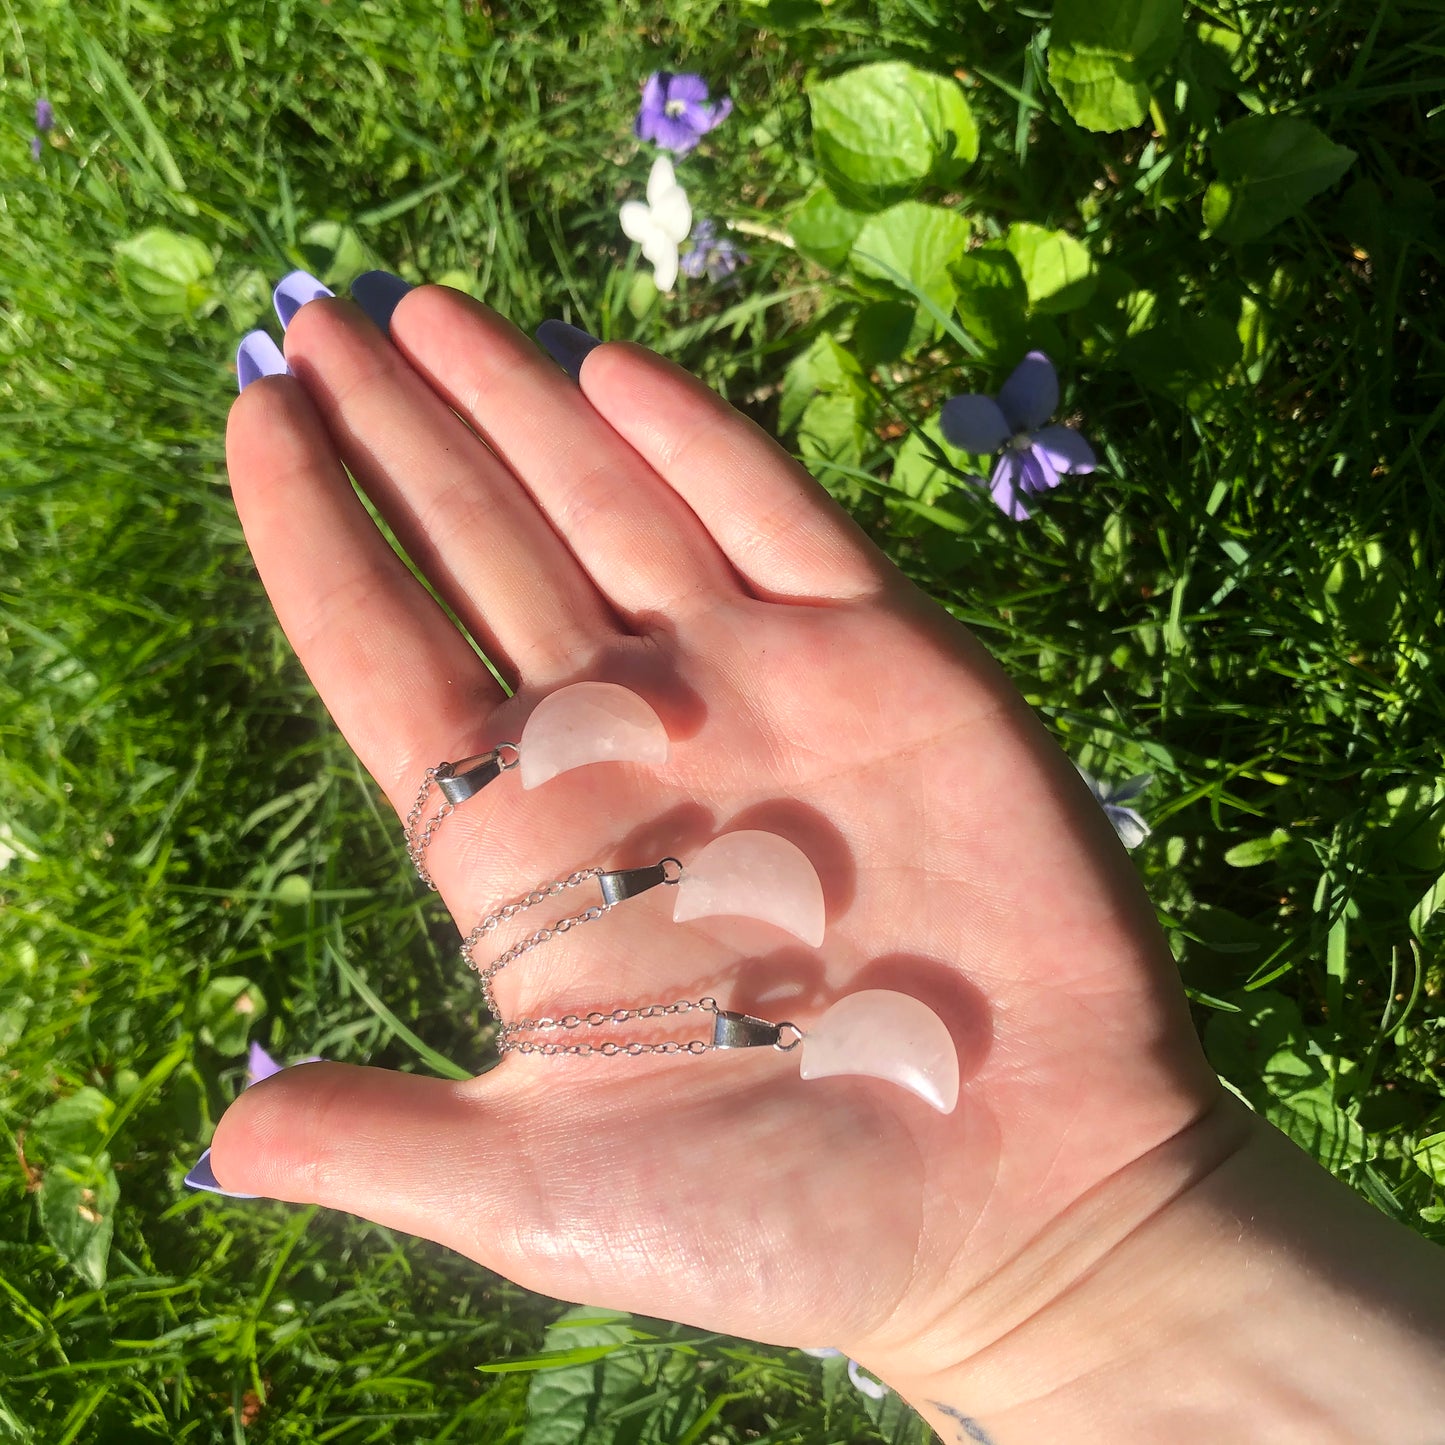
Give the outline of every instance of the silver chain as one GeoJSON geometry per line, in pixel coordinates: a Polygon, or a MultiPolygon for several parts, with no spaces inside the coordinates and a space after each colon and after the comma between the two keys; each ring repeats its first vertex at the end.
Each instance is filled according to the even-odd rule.
{"type": "Polygon", "coordinates": [[[496,772],[506,772],[518,766],[519,756],[515,743],[501,742],[491,752],[458,764],[443,763],[426,770],[416,798],[404,822],[404,829],[407,852],[421,882],[430,890],[437,891],[437,886],[426,865],[426,854],[434,836],[443,822],[455,809],[455,804],[445,794],[437,811],[422,824],[432,788],[440,785],[442,779],[456,777],[454,769],[481,762],[493,764],[496,772]]]}
{"type": "MultiPolygon", "coordinates": [[[[702,1055],[720,1047],[737,1047],[739,1041],[721,1042],[725,1025],[743,1017],[722,1011],[713,997],[577,1014],[523,1018],[509,1024],[502,1016],[491,985],[496,974],[520,957],[580,925],[600,919],[616,905],[605,900],[534,931],[483,966],[475,953],[480,943],[504,923],[562,893],[610,872],[593,866],[537,887],[483,917],[466,935],[461,951],[467,967],[478,974],[483,1000],[498,1025],[497,1046],[500,1054],[512,1053],[548,1056],[587,1056],[702,1055]],[[529,1037],[538,1033],[619,1026],[638,1019],[670,1018],[696,1012],[716,1017],[713,1039],[576,1043],[556,1042],[529,1037]]],[[[437,887],[426,866],[426,853],[436,832],[455,807],[447,797],[429,818],[426,813],[431,791],[452,766],[445,763],[428,769],[404,824],[408,854],[422,883],[435,892],[437,887]]],[[[803,1034],[791,1022],[775,1026],[743,1018],[743,1023],[763,1026],[764,1039],[748,1038],[747,1043],[768,1042],[786,1053],[800,1041],[803,1034]],[[782,1030],[790,1030],[790,1042],[779,1042],[782,1030]]],[[[608,896],[620,900],[631,895],[609,891],[620,875],[613,873],[603,884],[608,896]]],[[[682,865],[669,858],[678,873],[660,881],[679,882],[682,865]]],[[[500,764],[503,770],[517,765],[514,760],[500,764]]]]}
{"type": "Polygon", "coordinates": [[[599,876],[604,870],[598,866],[575,872],[564,879],[539,885],[522,897],[499,908],[479,921],[467,935],[462,946],[462,954],[468,968],[478,973],[484,1002],[498,1023],[506,1027],[493,993],[492,981],[496,974],[516,959],[582,923],[596,921],[611,909],[606,903],[593,905],[577,915],[565,917],[519,941],[484,967],[474,952],[481,941],[503,923],[553,897],[599,876]]]}
{"type": "Polygon", "coordinates": [[[696,1001],[682,1000],[672,1004],[654,1004],[631,1008],[620,1008],[607,1013],[594,1011],[584,1015],[570,1014],[559,1017],[524,1018],[501,1026],[498,1038],[498,1052],[555,1056],[624,1055],[634,1057],[653,1054],[670,1055],[680,1054],[699,1055],[709,1052],[715,1045],[700,1038],[684,1042],[674,1040],[646,1043],[640,1041],[569,1044],[516,1037],[521,1034],[553,1030],[571,1030],[623,1024],[633,1019],[651,1019],[700,1012],[716,1015],[719,1011],[716,1001],[709,996],[696,1001]]]}
{"type": "Polygon", "coordinates": [[[496,974],[520,957],[580,925],[600,919],[616,905],[601,902],[531,933],[483,966],[476,955],[477,946],[501,924],[555,896],[600,876],[605,870],[595,866],[540,886],[482,918],[466,936],[461,951],[468,968],[478,974],[484,1003],[498,1024],[497,1045],[499,1053],[583,1056],[598,1054],[606,1056],[686,1053],[696,1055],[710,1051],[712,1043],[702,1040],[645,1043],[640,1041],[566,1044],[523,1037],[541,1032],[622,1025],[632,1020],[669,1017],[700,1011],[716,1015],[719,1007],[711,997],[676,1002],[552,1017],[523,1018],[508,1024],[497,1005],[492,985],[496,974]]]}
{"type": "Polygon", "coordinates": [[[444,799],[438,810],[422,824],[431,790],[437,779],[439,767],[432,767],[427,769],[416,799],[404,823],[407,852],[421,882],[430,890],[437,891],[437,886],[425,865],[425,855],[433,837],[443,821],[454,811],[453,805],[444,799]]]}

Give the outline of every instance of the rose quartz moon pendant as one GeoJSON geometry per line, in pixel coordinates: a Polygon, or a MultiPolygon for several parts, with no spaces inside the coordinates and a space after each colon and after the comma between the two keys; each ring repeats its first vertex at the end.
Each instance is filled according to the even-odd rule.
{"type": "Polygon", "coordinates": [[[866,990],[840,998],[803,1036],[800,1073],[804,1081],[832,1076],[862,1075],[887,1080],[915,1094],[943,1114],[952,1113],[957,1103],[960,1082],[957,1051],[947,1027],[934,1011],[912,996],[888,990],[866,990]]]}
{"type": "Polygon", "coordinates": [[[566,771],[593,763],[615,761],[637,762],[659,766],[666,763],[669,750],[667,731],[653,709],[640,696],[615,683],[581,682],[560,689],[539,701],[524,727],[517,746],[521,787],[531,789],[566,771]]]}
{"type": "Polygon", "coordinates": [[[738,1012],[719,1010],[715,1018],[712,1048],[727,1049],[770,1046],[786,1053],[802,1045],[800,1075],[806,1081],[834,1076],[865,1076],[884,1080],[911,1092],[943,1114],[952,1114],[957,1104],[960,1083],[957,1053],[951,1034],[937,1014],[914,997],[888,990],[867,990],[840,998],[807,1032],[789,1022],[775,1023],[738,1012]]]}
{"type": "Polygon", "coordinates": [[[707,844],[684,870],[678,886],[673,916],[676,923],[717,915],[745,916],[776,925],[815,949],[823,942],[826,921],[822,885],[812,864],[800,848],[780,836],[757,830],[740,830],[720,836],[707,844]]]}

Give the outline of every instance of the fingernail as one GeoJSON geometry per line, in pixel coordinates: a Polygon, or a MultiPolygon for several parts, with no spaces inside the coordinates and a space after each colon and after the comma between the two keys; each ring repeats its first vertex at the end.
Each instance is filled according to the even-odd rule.
{"type": "Polygon", "coordinates": [[[184,1184],[190,1189],[200,1192],[209,1192],[229,1198],[246,1199],[254,1199],[260,1196],[225,1190],[218,1182],[212,1169],[210,1161],[211,1150],[207,1148],[200,1157],[196,1164],[184,1177],[184,1184]]]}
{"type": "Polygon", "coordinates": [[[580,380],[580,369],[587,355],[601,343],[599,339],[576,327],[558,319],[549,319],[542,322],[535,333],[537,341],[575,381],[580,380]]]}
{"type": "Polygon", "coordinates": [[[263,376],[288,374],[288,368],[283,354],[271,337],[265,331],[252,331],[243,337],[236,354],[238,389],[244,391],[247,385],[263,376]]]}
{"type": "Polygon", "coordinates": [[[351,295],[362,310],[383,332],[389,334],[391,316],[397,305],[413,286],[398,276],[383,270],[373,270],[358,276],[351,284],[351,295]]]}
{"type": "Polygon", "coordinates": [[[299,270],[290,273],[277,284],[273,293],[273,302],[283,328],[287,327],[299,309],[312,300],[334,296],[333,292],[313,276],[305,271],[299,270]]]}

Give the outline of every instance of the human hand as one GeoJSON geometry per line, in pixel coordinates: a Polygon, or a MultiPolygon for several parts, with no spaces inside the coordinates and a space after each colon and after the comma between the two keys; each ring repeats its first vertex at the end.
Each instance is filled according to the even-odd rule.
{"type": "Polygon", "coordinates": [[[985,1350],[1011,1322],[1040,1310],[1218,1157],[1218,1137],[1156,1175],[1138,1169],[1213,1116],[1220,1089],[1194,1038],[1173,964],[1134,871],[1086,787],[982,647],[903,578],[777,444],[693,379],[636,346],[606,345],[586,358],[578,388],[509,323],[457,293],[427,286],[400,302],[388,340],[346,301],[307,304],[287,330],[288,377],[251,384],[234,404],[227,444],[237,507],[277,615],[340,729],[403,816],[427,766],[510,739],[541,696],[579,678],[623,682],[654,704],[674,740],[667,768],[592,767],[525,794],[505,778],[459,809],[433,844],[428,863],[461,930],[503,900],[586,865],[631,866],[691,852],[720,831],[756,825],[792,838],[818,865],[829,907],[825,945],[811,954],[737,919],[678,926],[648,897],[498,976],[505,1013],[581,1012],[711,993],[725,1006],[808,1022],[843,993],[878,986],[918,995],[945,1019],[958,1046],[964,1089],[950,1117],[877,1080],[800,1081],[795,1064],[767,1049],[680,1059],[514,1057],[467,1084],[330,1064],[288,1071],[242,1094],[217,1129],[211,1165],[226,1188],[342,1208],[443,1243],[534,1290],[780,1343],[837,1346],[881,1370],[921,1377],[985,1350]],[[518,691],[508,701],[467,641],[391,550],[351,489],[347,465],[421,570],[518,691]],[[1084,1200],[1103,1223],[1090,1240],[1050,1243],[1084,1200]]]}

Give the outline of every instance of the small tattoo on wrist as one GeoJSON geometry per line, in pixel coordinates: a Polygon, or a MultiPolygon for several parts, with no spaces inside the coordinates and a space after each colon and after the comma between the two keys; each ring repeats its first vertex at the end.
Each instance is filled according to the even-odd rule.
{"type": "Polygon", "coordinates": [[[931,1401],[932,1406],[958,1424],[959,1432],[956,1438],[959,1442],[971,1442],[971,1445],[995,1445],[993,1439],[976,1420],[965,1415],[957,1409],[942,1402],[931,1401]]]}

